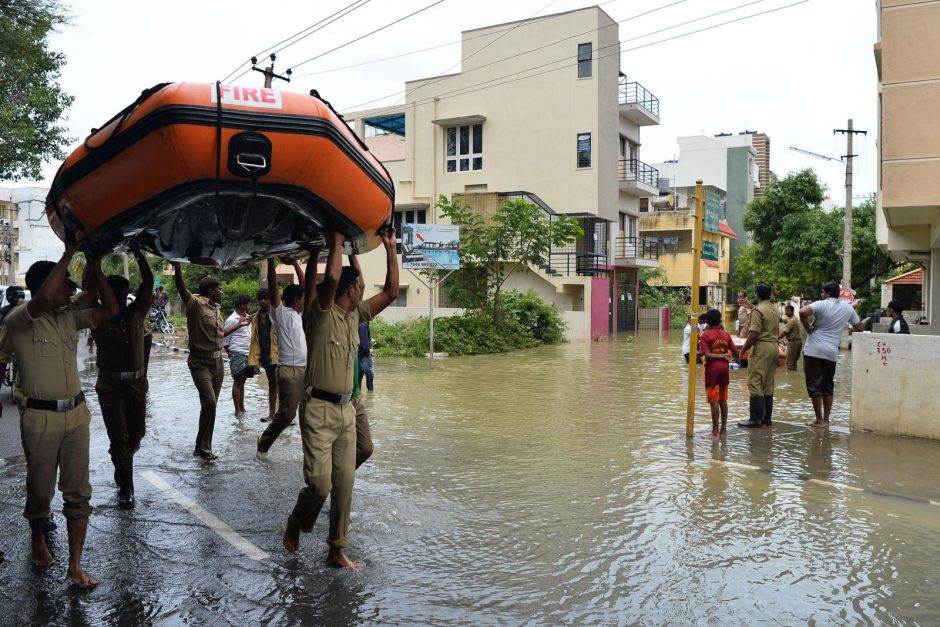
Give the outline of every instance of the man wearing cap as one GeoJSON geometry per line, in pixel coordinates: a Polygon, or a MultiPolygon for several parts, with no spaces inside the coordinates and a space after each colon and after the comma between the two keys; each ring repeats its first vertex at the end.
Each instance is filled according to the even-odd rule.
{"type": "Polygon", "coordinates": [[[133,304],[127,305],[129,286],[128,279],[118,275],[109,276],[107,280],[113,291],[120,310],[118,315],[93,329],[92,335],[98,347],[97,359],[98,373],[96,388],[102,415],[110,441],[109,453],[114,467],[114,478],[118,488],[118,504],[121,509],[134,509],[133,458],[145,433],[146,398],[148,389],[144,351],[145,325],[149,315],[153,290],[153,273],[140,250],[133,250],[142,279],[133,304]]]}
{"type": "Polygon", "coordinates": [[[32,541],[32,562],[38,566],[48,566],[56,563],[45,541],[43,526],[51,515],[50,504],[54,494],[57,472],[64,503],[63,513],[67,520],[69,551],[68,580],[80,586],[93,586],[98,583],[82,569],[81,560],[90,512],[91,487],[89,481],[89,429],[90,417],[80,385],[76,354],[78,330],[93,328],[118,314],[118,305],[111,289],[101,273],[99,259],[90,262],[103,306],[92,309],[69,308],[70,299],[77,285],[67,276],[68,265],[78,246],[78,242],[70,242],[59,262],[39,261],[31,266],[26,275],[26,283],[34,299],[10,313],[0,331],[0,360],[4,371],[12,353],[16,355],[20,368],[20,387],[25,396],[21,406],[21,437],[27,463],[26,500],[24,515],[30,522],[32,541]]]}
{"type": "Polygon", "coordinates": [[[310,532],[327,496],[331,497],[327,564],[358,571],[358,566],[342,552],[346,545],[356,460],[356,415],[350,402],[353,389],[353,366],[358,350],[358,325],[362,319],[370,320],[398,297],[398,271],[394,228],[388,227],[380,232],[387,258],[387,274],[383,291],[364,302],[356,268],[342,266],[341,253],[344,238],[341,233],[334,233],[331,240],[324,281],[316,288],[316,297],[306,310],[308,349],[306,407],[300,424],[304,455],[304,475],[306,487],[301,490],[283,536],[283,545],[289,553],[298,553],[300,531],[310,532]]]}
{"type": "Polygon", "coordinates": [[[208,461],[219,459],[212,451],[212,443],[217,403],[224,374],[222,355],[223,338],[226,334],[251,323],[247,317],[226,331],[223,325],[220,309],[223,294],[220,281],[215,277],[205,277],[199,282],[198,295],[193,295],[186,287],[179,262],[172,262],[177,290],[186,308],[189,349],[188,365],[199,396],[201,406],[194,455],[208,461]]]}

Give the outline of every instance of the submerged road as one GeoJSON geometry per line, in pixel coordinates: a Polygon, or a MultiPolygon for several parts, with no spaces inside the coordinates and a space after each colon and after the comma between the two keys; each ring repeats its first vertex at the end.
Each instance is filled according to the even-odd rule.
{"type": "MultiPolygon", "coordinates": [[[[107,439],[94,394],[89,394],[93,499],[85,566],[102,584],[89,592],[66,587],[64,563],[42,572],[28,563],[28,528],[22,516],[25,468],[18,445],[17,415],[6,403],[0,423],[0,547],[8,556],[0,566],[0,624],[73,625],[624,624],[930,623],[940,612],[934,590],[940,528],[940,443],[848,432],[848,358],[840,363],[832,433],[818,433],[802,426],[810,411],[802,387],[802,373],[779,373],[774,431],[731,430],[726,442],[684,439],[685,375],[677,338],[652,335],[629,341],[541,348],[516,354],[443,360],[430,372],[417,360],[378,360],[375,392],[366,396],[377,454],[357,472],[349,554],[364,566],[359,574],[326,567],[326,512],[302,542],[300,556],[288,556],[280,546],[283,525],[302,482],[300,439],[296,425],[287,429],[264,463],[253,458],[267,393],[254,379],[247,386],[248,417],[233,416],[228,375],[221,393],[214,447],[221,461],[206,464],[191,455],[199,407],[183,355],[156,348],[151,365],[148,431],[136,461],[136,510],[118,510],[107,439]]],[[[745,372],[732,373],[732,420],[746,413],[745,372]]],[[[57,495],[53,552],[64,561],[67,542],[57,495]]],[[[95,372],[85,368],[83,389],[93,391],[95,372]]],[[[706,409],[699,398],[698,430],[705,430],[706,409]]]]}

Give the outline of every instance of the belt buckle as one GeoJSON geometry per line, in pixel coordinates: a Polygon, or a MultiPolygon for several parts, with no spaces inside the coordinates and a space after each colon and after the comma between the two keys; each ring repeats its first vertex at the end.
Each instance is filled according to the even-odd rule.
{"type": "Polygon", "coordinates": [[[120,380],[122,381],[131,380],[135,378],[136,374],[136,372],[121,372],[120,375],[120,380]]]}
{"type": "Polygon", "coordinates": [[[346,404],[350,402],[352,395],[351,393],[348,393],[339,395],[339,404],[346,404]]]}
{"type": "Polygon", "coordinates": [[[56,400],[56,411],[59,412],[68,411],[72,409],[74,405],[74,399],[68,399],[66,400],[56,400]]]}

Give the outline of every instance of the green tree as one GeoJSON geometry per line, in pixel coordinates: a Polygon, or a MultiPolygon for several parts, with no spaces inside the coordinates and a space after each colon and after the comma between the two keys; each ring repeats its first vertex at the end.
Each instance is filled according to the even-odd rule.
{"type": "Polygon", "coordinates": [[[747,206],[743,219],[744,228],[753,236],[753,240],[764,254],[770,254],[771,247],[784,225],[784,220],[790,216],[819,210],[825,194],[825,188],[811,169],[804,169],[772,182],[762,197],[754,200],[747,206]]]}
{"type": "Polygon", "coordinates": [[[565,215],[553,216],[551,221],[540,207],[523,200],[504,201],[493,216],[487,217],[466,205],[449,201],[442,194],[435,205],[451,223],[460,226],[461,263],[468,273],[485,276],[486,302],[490,304],[495,322],[501,322],[500,293],[507,279],[520,267],[547,263],[551,247],[561,247],[573,242],[584,233],[576,220],[565,215]]]}
{"type": "Polygon", "coordinates": [[[57,0],[0,0],[0,180],[40,179],[42,162],[49,159],[63,159],[65,155],[63,148],[73,140],[66,136],[66,128],[60,124],[63,113],[75,98],[63,91],[59,84],[60,71],[65,62],[65,56],[49,49],[48,35],[68,22],[65,10],[57,0]]]}
{"type": "Polygon", "coordinates": [[[640,271],[640,281],[639,306],[645,308],[655,308],[668,307],[670,311],[670,327],[675,328],[682,328],[687,323],[691,300],[691,288],[683,286],[677,287],[669,286],[667,272],[662,268],[645,268],[640,271]]]}

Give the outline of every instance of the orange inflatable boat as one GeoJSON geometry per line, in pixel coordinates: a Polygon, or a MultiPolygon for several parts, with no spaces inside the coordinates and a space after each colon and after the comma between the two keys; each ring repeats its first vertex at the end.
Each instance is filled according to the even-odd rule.
{"type": "Polygon", "coordinates": [[[389,221],[395,199],[391,176],[328,103],[313,91],[308,95],[269,89],[213,84],[175,83],[158,85],[143,92],[137,100],[85,140],[60,167],[47,198],[47,216],[54,231],[65,242],[77,231],[84,231],[88,247],[101,252],[129,242],[169,259],[230,268],[245,261],[295,252],[309,244],[323,243],[325,232],[342,231],[356,251],[365,252],[381,243],[376,231],[389,221]]]}

